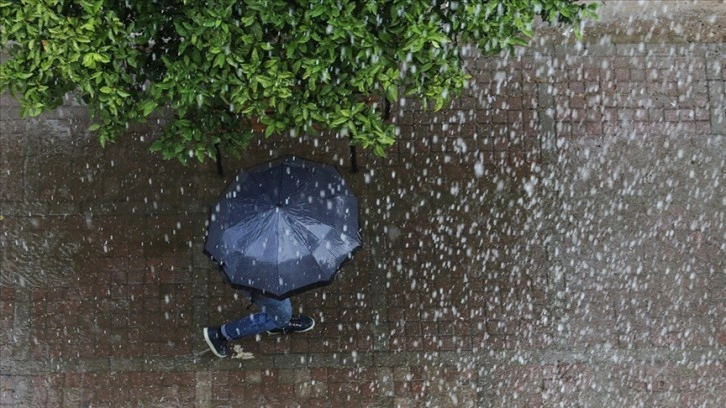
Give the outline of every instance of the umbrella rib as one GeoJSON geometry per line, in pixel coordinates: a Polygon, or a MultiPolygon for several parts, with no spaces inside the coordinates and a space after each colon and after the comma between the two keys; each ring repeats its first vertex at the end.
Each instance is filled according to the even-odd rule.
{"type": "MultiPolygon", "coordinates": [[[[272,210],[268,210],[259,214],[258,217],[254,217],[249,219],[244,222],[234,226],[226,230],[225,234],[235,230],[249,230],[248,225],[252,222],[261,218],[266,218],[271,211],[272,210]]],[[[259,237],[262,231],[257,231],[257,234],[255,235],[255,239],[248,239],[244,247],[239,247],[240,251],[239,252],[243,254],[247,252],[250,246],[254,244],[259,237]]],[[[238,239],[235,243],[239,243],[238,239]]]]}
{"type": "MultiPolygon", "coordinates": [[[[331,225],[328,225],[330,228],[338,232],[342,235],[347,235],[345,236],[351,237],[350,233],[341,230],[331,225]]],[[[328,200],[338,197],[350,197],[354,198],[356,197],[346,194],[336,194],[325,199],[328,200]]],[[[301,207],[307,204],[308,203],[304,203],[301,205],[299,204],[296,206],[301,207]]]]}
{"type": "MultiPolygon", "coordinates": [[[[351,235],[336,228],[331,226],[331,229],[349,238],[354,239],[357,237],[351,236],[351,235]]],[[[328,251],[331,252],[332,254],[332,251],[328,251]]]]}
{"type": "MultiPolygon", "coordinates": [[[[340,196],[344,197],[349,196],[355,197],[350,194],[339,194],[343,192],[341,190],[337,190],[336,192],[329,196],[324,198],[327,199],[334,198],[340,196]]],[[[300,183],[290,195],[296,193],[306,186],[306,183],[300,183]]],[[[325,172],[325,169],[317,168],[312,168],[314,173],[315,171],[319,172],[325,172]]],[[[280,177],[280,184],[279,186],[281,192],[282,190],[282,186],[284,178],[285,177],[280,177]]],[[[290,163],[285,163],[285,166],[280,167],[283,172],[286,165],[288,169],[293,167],[288,164],[290,163]]],[[[347,187],[348,185],[341,176],[341,184],[347,187]]],[[[325,190],[328,191],[330,190],[325,190]]],[[[278,203],[281,204],[283,203],[278,203]]]]}
{"type": "MultiPolygon", "coordinates": [[[[305,228],[301,224],[296,218],[292,217],[285,211],[285,217],[289,220],[289,225],[294,226],[293,231],[297,236],[299,241],[308,251],[312,255],[313,253],[313,249],[307,243],[303,236],[303,234],[299,233],[299,230],[303,230],[305,228]]],[[[312,256],[315,262],[321,270],[322,266],[316,257],[312,256]]],[[[332,251],[325,249],[333,255],[332,251]]]]}
{"type": "Polygon", "coordinates": [[[283,164],[280,168],[281,175],[280,176],[278,186],[278,196],[277,203],[275,203],[278,207],[282,205],[282,201],[283,197],[282,192],[282,186],[283,186],[286,164],[283,164]]]}
{"type": "MultiPolygon", "coordinates": [[[[329,228],[334,231],[349,238],[355,240],[359,237],[354,237],[345,232],[341,231],[333,226],[328,225],[329,228]]],[[[296,228],[305,228],[300,225],[299,221],[293,217],[291,217],[286,212],[286,216],[290,218],[294,223],[296,228]]],[[[309,252],[310,254],[314,253],[312,248],[305,244],[305,240],[300,239],[300,241],[305,247],[309,252]]],[[[324,265],[321,265],[319,260],[316,256],[311,257],[315,260],[315,262],[322,271],[324,265]]],[[[334,256],[337,255],[330,248],[326,247],[324,249],[330,254],[334,256]]],[[[295,234],[299,236],[302,235],[295,231],[295,234]]]]}
{"type": "Polygon", "coordinates": [[[251,186],[255,188],[258,192],[260,197],[265,201],[274,207],[275,203],[272,200],[268,193],[262,186],[263,182],[258,179],[257,174],[252,173],[248,173],[248,175],[254,182],[251,186]]]}
{"type": "MultiPolygon", "coordinates": [[[[295,190],[290,193],[289,196],[291,196],[299,191],[304,187],[305,187],[305,183],[298,183],[300,184],[296,186],[295,190]]],[[[279,190],[281,193],[284,180],[284,177],[280,177],[279,190]]],[[[287,168],[291,168],[293,167],[286,163],[287,168]]],[[[278,201],[278,205],[282,205],[283,203],[278,201]]],[[[284,165],[281,169],[282,172],[284,172],[284,165]]],[[[279,199],[280,201],[282,200],[282,196],[281,194],[279,199]]]]}
{"type": "MultiPolygon", "coordinates": [[[[285,168],[291,169],[294,167],[290,165],[291,164],[286,162],[280,167],[280,171],[283,172],[282,176],[286,175],[284,174],[285,168]]],[[[299,183],[296,187],[294,191],[292,191],[293,194],[299,191],[304,187],[305,187],[306,183],[299,183]]],[[[284,180],[284,177],[280,177],[279,186],[279,191],[282,192],[282,188],[284,180]]],[[[321,171],[321,169],[317,169],[313,168],[313,171],[321,171]]],[[[283,203],[277,203],[280,205],[283,203]]]]}

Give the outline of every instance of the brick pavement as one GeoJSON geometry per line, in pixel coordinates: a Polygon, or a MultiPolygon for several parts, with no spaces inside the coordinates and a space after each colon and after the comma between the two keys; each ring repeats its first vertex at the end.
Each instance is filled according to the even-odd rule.
{"type": "Polygon", "coordinates": [[[0,324],[11,329],[0,331],[0,406],[131,407],[342,406],[489,406],[494,407],[605,406],[718,407],[726,403],[725,213],[724,43],[719,38],[638,42],[639,35],[619,34],[590,40],[584,45],[564,43],[554,34],[516,55],[485,58],[471,54],[468,65],[474,77],[469,89],[444,113],[423,113],[410,101],[393,112],[401,130],[399,142],[385,160],[359,152],[359,173],[344,173],[361,200],[362,231],[366,244],[333,285],[298,297],[294,305],[318,318],[317,330],[301,335],[242,340],[241,345],[257,357],[251,361],[219,360],[207,353],[200,328],[237,316],[246,306],[222,281],[202,251],[207,210],[237,168],[294,152],[349,168],[346,141],[272,140],[258,142],[239,161],[225,160],[227,179],[220,179],[212,162],[185,167],[150,156],[145,149],[164,123],[133,126],[124,140],[102,151],[86,129],[84,108],[69,104],[38,119],[20,120],[17,104],[5,95],[0,100],[0,324]]]}

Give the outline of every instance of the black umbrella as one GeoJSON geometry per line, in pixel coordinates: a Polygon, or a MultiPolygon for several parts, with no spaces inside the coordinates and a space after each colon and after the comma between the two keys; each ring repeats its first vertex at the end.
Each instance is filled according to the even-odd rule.
{"type": "Polygon", "coordinates": [[[221,267],[222,273],[233,287],[258,291],[275,298],[284,298],[311,288],[331,283],[340,266],[361,246],[358,218],[358,201],[338,171],[332,166],[292,157],[266,163],[239,173],[212,210],[205,250],[221,267]]]}

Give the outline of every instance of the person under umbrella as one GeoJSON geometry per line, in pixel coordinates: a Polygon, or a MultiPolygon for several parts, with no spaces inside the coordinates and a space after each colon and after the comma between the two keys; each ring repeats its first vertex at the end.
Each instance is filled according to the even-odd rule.
{"type": "Polygon", "coordinates": [[[315,325],[315,319],[304,315],[293,315],[290,296],[331,282],[340,268],[361,245],[358,228],[358,201],[342,177],[334,167],[293,157],[273,161],[239,173],[212,211],[205,248],[205,252],[220,265],[223,277],[234,287],[243,290],[259,310],[245,317],[230,321],[220,326],[205,327],[203,331],[205,341],[217,357],[228,356],[228,342],[266,332],[274,334],[310,331],[315,325]]]}

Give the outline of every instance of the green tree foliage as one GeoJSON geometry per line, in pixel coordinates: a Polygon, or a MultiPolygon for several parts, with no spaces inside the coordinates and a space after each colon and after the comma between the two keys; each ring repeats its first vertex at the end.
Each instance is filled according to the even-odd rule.
{"type": "Polygon", "coordinates": [[[170,109],[174,116],[162,137],[154,141],[151,149],[162,153],[164,157],[180,159],[214,157],[216,144],[231,153],[240,153],[253,138],[252,123],[257,120],[266,126],[265,135],[284,131],[296,136],[326,129],[347,132],[355,144],[370,148],[380,155],[395,142],[393,126],[384,122],[376,105],[366,102],[371,95],[381,95],[394,104],[402,95],[418,98],[438,110],[462,89],[467,78],[460,54],[463,43],[475,45],[489,54],[528,43],[537,17],[550,23],[571,26],[577,35],[583,18],[594,17],[595,6],[564,0],[439,1],[435,0],[175,0],[122,1],[108,0],[0,0],[0,45],[7,57],[0,67],[0,91],[8,90],[22,101],[23,114],[33,116],[60,105],[65,94],[73,92],[88,106],[93,125],[102,145],[115,140],[130,122],[142,121],[158,109],[170,109]]]}

